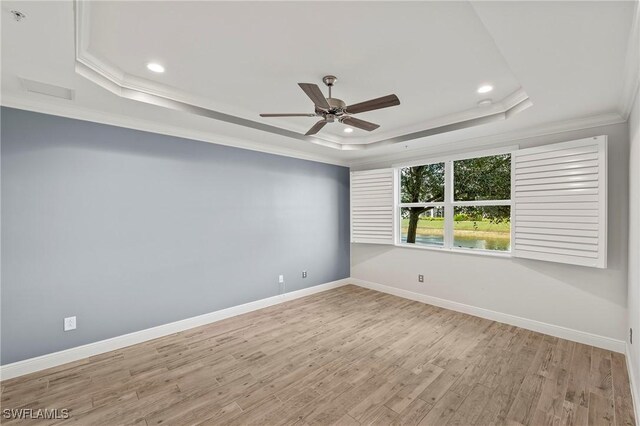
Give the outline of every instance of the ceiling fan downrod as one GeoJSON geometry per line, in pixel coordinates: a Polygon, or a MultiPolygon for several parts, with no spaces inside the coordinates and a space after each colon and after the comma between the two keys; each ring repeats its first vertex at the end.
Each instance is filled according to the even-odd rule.
{"type": "Polygon", "coordinates": [[[328,75],[323,77],[323,81],[326,86],[328,86],[328,90],[329,94],[328,98],[332,98],[332,89],[333,85],[337,82],[337,77],[336,77],[332,75],[328,75]]]}

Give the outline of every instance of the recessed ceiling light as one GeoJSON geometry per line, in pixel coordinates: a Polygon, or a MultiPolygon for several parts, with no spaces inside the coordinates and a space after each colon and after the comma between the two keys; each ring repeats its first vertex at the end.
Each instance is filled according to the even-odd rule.
{"type": "Polygon", "coordinates": [[[343,130],[346,133],[351,133],[353,132],[353,128],[348,127],[343,130]]]}
{"type": "Polygon", "coordinates": [[[481,94],[487,93],[493,90],[493,86],[488,84],[486,84],[481,86],[477,89],[477,92],[481,94]]]}
{"type": "Polygon", "coordinates": [[[158,73],[163,73],[165,70],[165,68],[161,65],[157,63],[152,62],[147,64],[147,67],[150,71],[158,73]]]}
{"type": "Polygon", "coordinates": [[[492,105],[492,100],[490,99],[485,99],[478,102],[478,105],[484,107],[484,106],[488,106],[492,105]]]}

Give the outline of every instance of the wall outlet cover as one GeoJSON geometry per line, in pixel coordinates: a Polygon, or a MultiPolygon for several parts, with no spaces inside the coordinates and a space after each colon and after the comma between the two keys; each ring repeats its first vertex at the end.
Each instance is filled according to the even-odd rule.
{"type": "Polygon", "coordinates": [[[74,316],[70,317],[64,318],[64,324],[63,322],[64,327],[63,327],[65,332],[68,331],[75,330],[76,328],[76,316],[74,316]]]}

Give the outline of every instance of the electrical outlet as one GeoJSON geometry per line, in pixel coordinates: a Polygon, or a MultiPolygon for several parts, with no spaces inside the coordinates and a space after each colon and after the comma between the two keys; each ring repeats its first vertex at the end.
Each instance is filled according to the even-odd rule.
{"type": "Polygon", "coordinates": [[[302,271],[302,278],[307,278],[307,271],[302,271]]]}
{"type": "Polygon", "coordinates": [[[424,275],[420,274],[418,276],[418,282],[423,283],[424,283],[424,275]]]}
{"type": "Polygon", "coordinates": [[[64,318],[64,327],[63,327],[65,332],[68,331],[75,330],[76,328],[76,316],[74,316],[70,317],[64,318]]]}
{"type": "Polygon", "coordinates": [[[278,281],[280,284],[284,283],[284,275],[279,275],[278,281]]]}
{"type": "Polygon", "coordinates": [[[284,275],[279,275],[278,279],[279,285],[279,294],[283,294],[287,291],[286,290],[284,279],[284,275]]]}

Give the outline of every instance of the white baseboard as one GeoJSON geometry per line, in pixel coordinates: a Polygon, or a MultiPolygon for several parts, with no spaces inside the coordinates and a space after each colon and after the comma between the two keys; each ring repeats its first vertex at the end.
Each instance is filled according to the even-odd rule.
{"type": "Polygon", "coordinates": [[[362,287],[394,295],[400,297],[448,309],[483,318],[520,327],[526,329],[565,339],[621,353],[625,353],[626,346],[624,341],[614,339],[598,335],[538,321],[469,305],[436,297],[413,292],[382,284],[353,278],[348,282],[362,287]]]}
{"type": "Polygon", "coordinates": [[[640,388],[638,388],[639,383],[637,383],[635,373],[637,368],[633,366],[630,347],[628,343],[626,343],[626,360],[629,377],[632,399],[634,408],[635,418],[638,422],[640,411],[640,393],[640,388]]]}
{"type": "Polygon", "coordinates": [[[625,342],[610,338],[499,312],[413,292],[382,284],[352,278],[348,278],[244,304],[116,337],[61,351],[5,365],[0,366],[0,380],[9,379],[122,348],[218,321],[306,296],[350,284],[354,284],[366,288],[456,311],[550,335],[622,353],[627,352],[627,360],[636,412],[638,408],[638,396],[634,381],[633,369],[625,342]]]}
{"type": "Polygon", "coordinates": [[[197,316],[108,339],[29,359],[0,366],[0,380],[5,380],[53,367],[122,348],[179,332],[278,304],[346,285],[350,283],[351,279],[344,279],[322,284],[308,288],[287,293],[197,316]]]}

